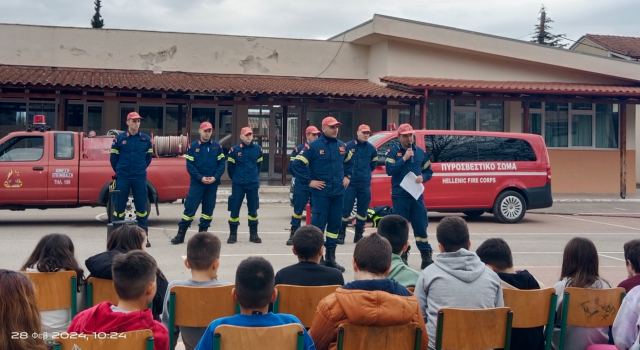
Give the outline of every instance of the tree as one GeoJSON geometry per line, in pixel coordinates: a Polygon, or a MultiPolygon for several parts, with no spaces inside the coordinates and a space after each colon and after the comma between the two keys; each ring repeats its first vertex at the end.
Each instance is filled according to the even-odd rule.
{"type": "Polygon", "coordinates": [[[558,47],[562,48],[566,46],[566,43],[562,43],[564,34],[553,34],[550,32],[551,28],[550,24],[554,22],[548,15],[547,17],[546,9],[543,4],[539,12],[538,23],[534,27],[534,34],[531,41],[540,44],[554,47],[558,47]]]}
{"type": "Polygon", "coordinates": [[[101,0],[94,0],[95,10],[95,12],[92,18],[91,23],[92,28],[96,28],[98,29],[103,28],[104,24],[104,22],[100,13],[101,5],[101,0]]]}

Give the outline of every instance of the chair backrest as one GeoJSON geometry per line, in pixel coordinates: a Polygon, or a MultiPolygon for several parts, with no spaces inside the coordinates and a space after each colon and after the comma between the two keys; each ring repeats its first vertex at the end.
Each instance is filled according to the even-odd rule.
{"type": "Polygon", "coordinates": [[[297,316],[305,327],[310,328],[314,317],[318,303],[325,297],[334,292],[340,285],[316,286],[301,286],[280,284],[275,287],[278,291],[278,295],[273,308],[274,313],[288,313],[297,316]]]}
{"type": "Polygon", "coordinates": [[[299,324],[289,324],[285,325],[268,327],[244,327],[228,325],[223,325],[216,327],[213,345],[214,350],[242,349],[245,350],[255,349],[302,350],[304,346],[304,335],[302,326],[299,324]]]}
{"type": "Polygon", "coordinates": [[[87,350],[109,350],[116,349],[139,350],[154,350],[153,332],[149,329],[139,330],[121,333],[112,332],[108,333],[82,334],[77,334],[71,333],[63,337],[54,338],[54,350],[74,350],[78,349],[87,350]]]}
{"type": "Polygon", "coordinates": [[[510,308],[513,313],[513,317],[512,328],[531,328],[545,326],[545,349],[551,349],[551,339],[555,320],[557,297],[554,288],[546,288],[544,289],[527,290],[513,289],[503,289],[504,302],[505,306],[510,308]]]}
{"type": "Polygon", "coordinates": [[[362,326],[345,323],[339,325],[338,332],[337,349],[342,350],[346,349],[351,350],[365,350],[374,348],[379,349],[410,350],[419,350],[421,346],[422,332],[421,326],[416,323],[411,323],[403,325],[389,326],[362,326]]]}
{"type": "MultiPolygon", "coordinates": [[[[222,317],[234,315],[240,311],[233,298],[232,291],[235,285],[226,285],[224,286],[196,287],[190,286],[173,286],[170,291],[169,308],[169,317],[168,328],[173,330],[175,326],[198,327],[207,327],[212,320],[222,317]]],[[[176,342],[176,337],[174,332],[169,332],[170,338],[170,346],[173,348],[176,342]]]]}
{"type": "Polygon", "coordinates": [[[89,307],[104,301],[108,301],[113,304],[117,304],[119,302],[119,298],[116,292],[114,287],[113,280],[93,277],[88,277],[86,285],[86,306],[89,307]]]}
{"type": "Polygon", "coordinates": [[[63,309],[70,309],[72,318],[77,312],[77,277],[75,271],[61,271],[57,272],[23,272],[31,281],[34,287],[37,306],[40,311],[63,309]]]}
{"type": "Polygon", "coordinates": [[[472,350],[502,348],[506,350],[510,349],[511,326],[513,314],[509,308],[505,307],[481,309],[466,309],[444,308],[439,310],[438,315],[436,337],[436,350],[472,350]]]}
{"type": "Polygon", "coordinates": [[[602,289],[582,288],[569,287],[565,289],[562,303],[561,326],[559,345],[560,350],[564,349],[564,344],[567,326],[572,326],[592,328],[602,328],[611,326],[614,321],[625,294],[624,287],[602,289]]]}

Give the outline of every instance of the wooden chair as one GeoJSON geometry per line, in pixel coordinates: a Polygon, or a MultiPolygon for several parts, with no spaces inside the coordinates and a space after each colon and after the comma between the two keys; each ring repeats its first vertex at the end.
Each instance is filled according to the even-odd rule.
{"type": "Polygon", "coordinates": [[[339,325],[338,329],[337,350],[365,350],[374,348],[377,349],[413,350],[418,350],[421,348],[422,330],[419,324],[415,323],[393,326],[362,326],[345,323],[339,325]]]}
{"type": "Polygon", "coordinates": [[[557,296],[554,288],[547,288],[545,289],[528,290],[510,289],[503,289],[504,300],[505,306],[510,308],[513,313],[513,317],[512,328],[526,328],[545,327],[545,350],[550,350],[552,347],[552,336],[554,325],[556,312],[557,296]]]}
{"type": "Polygon", "coordinates": [[[626,291],[620,287],[616,288],[598,289],[569,287],[565,289],[562,304],[561,325],[560,329],[559,350],[563,350],[565,346],[565,341],[567,326],[571,326],[593,328],[599,328],[610,327],[614,321],[626,291]]]}
{"type": "Polygon", "coordinates": [[[302,323],[306,328],[310,328],[315,314],[318,303],[325,297],[334,292],[337,288],[342,286],[337,285],[319,286],[300,286],[279,284],[276,287],[278,291],[278,297],[274,303],[273,310],[274,313],[287,313],[292,314],[299,318],[302,323]]]}
{"type": "Polygon", "coordinates": [[[222,317],[229,316],[239,313],[239,306],[234,302],[232,294],[233,285],[226,285],[224,286],[201,287],[185,286],[175,286],[171,288],[168,308],[169,312],[169,320],[168,325],[170,341],[170,347],[173,349],[177,340],[175,334],[172,330],[177,326],[194,327],[206,327],[210,324],[212,320],[222,317]]]}
{"type": "Polygon", "coordinates": [[[34,287],[36,300],[38,308],[41,311],[64,309],[70,309],[72,319],[77,314],[77,277],[75,271],[60,271],[58,272],[23,272],[31,281],[34,287]]]}
{"type": "Polygon", "coordinates": [[[116,292],[114,287],[113,280],[99,278],[93,277],[88,277],[86,285],[86,307],[88,308],[93,306],[98,303],[105,301],[108,301],[115,305],[119,302],[119,298],[116,292]]]}
{"type": "Polygon", "coordinates": [[[54,350],[74,350],[78,349],[87,350],[111,350],[116,349],[139,350],[154,350],[153,332],[149,329],[140,330],[121,333],[112,332],[108,333],[82,334],[75,334],[73,333],[67,334],[63,337],[54,338],[54,350]]]}
{"type": "Polygon", "coordinates": [[[298,324],[288,324],[286,325],[267,327],[243,327],[228,325],[221,325],[216,328],[213,341],[213,350],[242,349],[267,349],[290,350],[302,350],[304,347],[304,334],[302,326],[298,324]]]}
{"type": "Polygon", "coordinates": [[[481,309],[466,309],[444,308],[439,310],[438,314],[436,336],[436,350],[470,350],[502,348],[505,350],[510,350],[510,340],[513,314],[509,308],[505,307],[481,309]]]}

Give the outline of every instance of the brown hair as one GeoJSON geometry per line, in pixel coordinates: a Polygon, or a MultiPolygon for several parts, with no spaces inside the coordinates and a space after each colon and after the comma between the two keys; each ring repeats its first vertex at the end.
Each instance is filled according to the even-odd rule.
{"type": "Polygon", "coordinates": [[[356,265],[360,270],[379,275],[386,274],[391,266],[391,258],[392,250],[391,245],[387,239],[376,233],[370,235],[359,240],[354,249],[354,260],[356,265]]]}
{"type": "Polygon", "coordinates": [[[38,349],[46,349],[46,345],[42,340],[32,336],[33,333],[37,334],[41,332],[41,321],[39,312],[37,308],[33,286],[27,277],[20,273],[0,268],[0,349],[29,350],[38,349]],[[11,334],[14,332],[26,333],[27,337],[17,337],[18,339],[11,334]]]}
{"type": "Polygon", "coordinates": [[[71,271],[75,271],[77,275],[78,284],[82,284],[84,280],[84,274],[83,270],[79,265],[75,257],[74,245],[71,239],[65,234],[52,233],[44,236],[39,241],[31,254],[21,268],[22,272],[29,268],[34,267],[40,272],[54,272],[64,270],[71,271]]]}
{"type": "Polygon", "coordinates": [[[635,273],[640,273],[640,239],[635,239],[625,243],[623,247],[624,253],[624,257],[628,264],[630,264],[632,268],[635,273]]]}
{"type": "Polygon", "coordinates": [[[587,238],[579,237],[574,237],[565,245],[560,279],[567,278],[568,280],[567,287],[589,288],[599,277],[599,260],[596,248],[593,242],[587,238]]]}
{"type": "Polygon", "coordinates": [[[219,259],[221,248],[221,241],[216,235],[206,232],[199,232],[190,238],[187,245],[187,260],[193,270],[206,270],[210,268],[214,261],[219,259]]]}
{"type": "Polygon", "coordinates": [[[125,253],[134,250],[138,250],[142,249],[146,236],[144,230],[136,225],[122,225],[113,231],[109,236],[107,242],[107,250],[109,251],[116,250],[125,253]]]}

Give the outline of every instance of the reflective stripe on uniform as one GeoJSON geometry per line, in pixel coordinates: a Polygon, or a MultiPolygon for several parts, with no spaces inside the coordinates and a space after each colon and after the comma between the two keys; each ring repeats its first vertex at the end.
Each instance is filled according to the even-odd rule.
{"type": "Polygon", "coordinates": [[[201,213],[201,219],[208,220],[212,220],[212,216],[211,216],[204,214],[201,213]]]}
{"type": "Polygon", "coordinates": [[[124,217],[125,212],[124,214],[124,212],[120,213],[119,213],[115,211],[113,212],[113,216],[118,217],[124,217]]]}
{"type": "Polygon", "coordinates": [[[257,161],[258,162],[262,162],[263,161],[263,157],[262,156],[258,158],[257,161]]]}
{"type": "Polygon", "coordinates": [[[426,237],[415,237],[416,242],[423,242],[428,243],[428,238],[426,237]]]}
{"type": "Polygon", "coordinates": [[[327,231],[325,231],[325,236],[329,238],[337,239],[338,237],[338,233],[334,233],[327,231]]]}
{"type": "Polygon", "coordinates": [[[346,158],[344,159],[344,163],[348,162],[352,157],[353,155],[352,151],[348,151],[346,158]]]}
{"type": "Polygon", "coordinates": [[[136,212],[138,211],[135,212],[136,216],[140,217],[144,217],[147,216],[147,211],[143,212],[136,212]]]}
{"type": "Polygon", "coordinates": [[[426,169],[430,167],[431,165],[431,163],[428,159],[423,166],[422,169],[426,169]]]}
{"type": "Polygon", "coordinates": [[[378,161],[378,157],[376,156],[377,157],[373,157],[371,160],[371,162],[377,162],[378,161]]]}
{"type": "Polygon", "coordinates": [[[234,158],[230,157],[228,157],[227,160],[228,162],[233,163],[235,164],[236,162],[234,158]]]}
{"type": "Polygon", "coordinates": [[[221,153],[217,158],[218,161],[224,159],[225,157],[225,155],[221,153]]]}
{"type": "Polygon", "coordinates": [[[387,156],[386,162],[389,163],[393,164],[396,163],[395,159],[388,157],[387,156]]]}
{"type": "Polygon", "coordinates": [[[147,152],[148,153],[153,153],[153,148],[149,148],[147,152]]]}
{"type": "Polygon", "coordinates": [[[258,216],[254,216],[248,215],[248,220],[251,221],[256,221],[258,220],[258,216]]]}
{"type": "Polygon", "coordinates": [[[302,214],[294,214],[296,213],[292,214],[292,218],[297,219],[302,219],[302,214]]]}
{"type": "Polygon", "coordinates": [[[110,153],[115,154],[119,154],[119,150],[114,148],[111,148],[110,151],[110,153]]]}
{"type": "Polygon", "coordinates": [[[182,216],[182,220],[187,221],[192,221],[194,217],[195,216],[188,216],[184,214],[182,216]]]}
{"type": "Polygon", "coordinates": [[[306,165],[310,164],[309,163],[308,159],[302,155],[299,155],[295,158],[300,161],[301,161],[306,165]]]}
{"type": "Polygon", "coordinates": [[[367,219],[367,217],[365,216],[361,216],[357,214],[355,215],[356,217],[356,219],[358,219],[362,221],[366,221],[367,219]]]}
{"type": "Polygon", "coordinates": [[[232,223],[235,223],[240,221],[240,218],[238,217],[235,218],[231,217],[228,221],[232,223]]]}
{"type": "Polygon", "coordinates": [[[184,155],[185,158],[190,161],[194,161],[194,157],[189,155],[184,155]]]}

